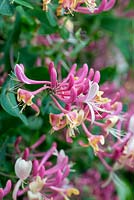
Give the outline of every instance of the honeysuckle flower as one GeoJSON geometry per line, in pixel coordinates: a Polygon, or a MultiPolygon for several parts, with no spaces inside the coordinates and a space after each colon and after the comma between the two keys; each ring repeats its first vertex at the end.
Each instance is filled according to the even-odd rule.
{"type": "Polygon", "coordinates": [[[40,176],[37,176],[35,181],[34,181],[29,184],[29,188],[31,192],[36,193],[40,192],[42,189],[46,181],[45,179],[42,180],[40,176]]]}
{"type": "Polygon", "coordinates": [[[51,132],[55,131],[53,130],[57,131],[66,127],[67,128],[66,133],[66,137],[67,141],[70,141],[71,143],[71,137],[75,137],[75,131],[79,132],[77,127],[81,125],[81,124],[84,120],[85,118],[85,114],[83,110],[82,109],[80,110],[75,110],[71,111],[66,114],[60,113],[62,114],[54,114],[50,113],[49,117],[50,123],[52,126],[52,130],[51,132]]]}
{"type": "MultiPolygon", "coordinates": [[[[91,68],[88,74],[88,68],[87,64],[84,64],[76,73],[76,64],[73,65],[69,72],[67,77],[60,82],[56,81],[56,75],[57,77],[53,64],[51,64],[50,66],[49,64],[50,70],[49,69],[51,83],[51,92],[53,96],[57,98],[63,102],[68,105],[72,104],[76,102],[79,102],[79,95],[80,97],[83,93],[87,93],[87,92],[89,85],[89,80],[95,82],[99,82],[100,76],[99,72],[97,70],[94,74],[94,70],[92,69],[91,68]]],[[[56,100],[57,99],[53,98],[54,103],[56,104],[63,113],[66,113],[67,111],[61,109],[61,108],[56,101],[56,100]]]]}
{"type": "Polygon", "coordinates": [[[32,100],[35,96],[36,95],[46,89],[45,85],[44,87],[42,87],[37,90],[31,92],[31,91],[26,90],[19,88],[17,91],[17,99],[20,104],[22,103],[23,107],[22,106],[21,112],[23,111],[26,106],[30,106],[31,108],[37,112],[38,115],[40,111],[38,106],[34,103],[33,102],[32,100]]]}
{"type": "Polygon", "coordinates": [[[67,142],[73,142],[72,138],[76,137],[76,132],[79,132],[79,126],[81,126],[89,143],[88,145],[93,147],[95,153],[100,150],[98,144],[103,145],[106,137],[111,133],[119,138],[120,130],[119,128],[115,135],[115,129],[113,127],[120,123],[120,114],[122,110],[122,104],[119,100],[119,96],[116,92],[115,98],[108,98],[103,89],[102,87],[101,90],[99,85],[100,77],[100,72],[93,69],[91,67],[90,71],[87,64],[83,64],[83,66],[77,70],[76,69],[77,65],[75,64],[71,67],[67,75],[63,80],[61,75],[56,69],[53,62],[50,62],[48,68],[50,79],[50,81],[38,81],[27,78],[24,72],[24,65],[16,65],[15,69],[15,73],[18,80],[26,84],[42,84],[44,85],[37,90],[33,91],[28,91],[23,89],[19,89],[17,98],[19,102],[23,102],[24,104],[23,110],[26,105],[30,106],[37,111],[40,111],[36,104],[32,102],[32,99],[41,92],[46,91],[51,98],[53,102],[57,107],[61,113],[57,114],[50,113],[49,118],[51,126],[52,126],[51,133],[62,130],[64,127],[67,142]],[[90,124],[90,126],[96,125],[100,127],[103,132],[101,134],[96,136],[89,132],[89,131],[86,127],[86,123],[90,124]],[[102,119],[102,122],[97,121],[102,119]],[[119,118],[119,120],[116,119],[119,118]]]}
{"type": "Polygon", "coordinates": [[[111,116],[106,119],[105,126],[107,130],[107,131],[115,125],[119,119],[119,117],[115,115],[111,116]]]}
{"type": "MultiPolygon", "coordinates": [[[[78,12],[86,14],[96,14],[105,11],[110,10],[114,5],[116,1],[117,0],[102,0],[99,6],[97,6],[96,0],[65,0],[59,0],[58,4],[59,4],[58,8],[57,9],[57,16],[62,15],[62,10],[67,12],[64,13],[69,13],[78,12]]],[[[48,5],[50,4],[51,0],[43,0],[43,10],[48,11],[48,5]]]]}
{"type": "Polygon", "coordinates": [[[77,9],[76,7],[75,11],[78,12],[85,14],[93,14],[91,13],[96,14],[97,14],[101,12],[110,10],[114,5],[116,1],[117,0],[102,0],[99,6],[97,6],[99,7],[95,6],[93,11],[93,9],[90,10],[88,7],[84,7],[80,5],[82,4],[78,4],[77,9]]]}
{"type": "Polygon", "coordinates": [[[129,155],[128,156],[128,157],[132,156],[134,160],[134,136],[130,137],[130,138],[127,143],[125,147],[124,148],[123,154],[129,155]]]}
{"type": "Polygon", "coordinates": [[[11,190],[12,184],[11,180],[8,180],[5,187],[4,188],[0,188],[0,200],[2,200],[11,190]]]}
{"type": "Polygon", "coordinates": [[[71,112],[70,111],[67,115],[66,113],[67,123],[66,138],[66,139],[68,142],[72,142],[72,140],[73,139],[70,139],[75,137],[75,132],[79,132],[78,128],[84,120],[85,114],[83,110],[75,110],[71,112]]]}
{"type": "Polygon", "coordinates": [[[80,125],[84,119],[85,113],[84,114],[84,110],[80,109],[81,110],[75,110],[77,109],[73,110],[73,111],[68,113],[67,115],[66,113],[67,123],[69,124],[70,128],[74,128],[80,125]]]}
{"type": "Polygon", "coordinates": [[[98,144],[99,146],[99,144],[104,145],[105,141],[104,136],[102,135],[95,135],[91,137],[88,139],[90,145],[93,149],[96,155],[98,151],[100,151],[98,144]]]}
{"type": "Polygon", "coordinates": [[[103,135],[92,135],[92,136],[88,138],[88,142],[90,143],[86,144],[85,144],[81,141],[79,141],[79,144],[84,147],[92,146],[91,147],[93,148],[95,155],[98,155],[96,154],[102,150],[99,148],[100,143],[102,145],[104,145],[105,141],[105,139],[103,135]]]}
{"type": "MultiPolygon", "coordinates": [[[[77,91],[77,95],[73,102],[72,102],[70,106],[64,108],[70,108],[67,110],[61,109],[62,113],[60,114],[50,114],[50,123],[52,126],[52,131],[56,131],[65,128],[66,130],[66,139],[68,142],[72,142],[71,138],[75,137],[75,131],[78,131],[78,126],[82,125],[86,121],[90,122],[92,126],[95,122],[96,125],[100,126],[104,133],[105,137],[110,133],[117,137],[117,138],[122,137],[122,131],[120,134],[120,130],[112,128],[118,123],[121,118],[119,115],[122,109],[122,103],[117,101],[118,95],[116,95],[114,99],[106,98],[108,97],[103,97],[104,93],[103,90],[99,90],[99,86],[100,74],[97,70],[96,72],[91,68],[88,74],[88,67],[85,63],[82,68],[80,68],[76,73],[76,66],[74,65],[71,69],[68,75],[62,82],[60,86],[64,83],[68,83],[69,77],[70,79],[69,87],[73,87],[77,91]],[[105,121],[104,124],[96,121],[102,119],[105,121]]],[[[101,137],[96,138],[100,140],[94,140],[103,145],[104,137],[102,134],[101,137]]],[[[88,140],[89,141],[92,134],[85,128],[85,132],[88,140]]],[[[97,146],[93,145],[91,141],[88,146],[93,146],[95,152],[97,152],[97,146]]],[[[58,83],[56,83],[56,79],[52,79],[56,88],[58,83]]]]}
{"type": "Polygon", "coordinates": [[[67,120],[65,116],[66,115],[62,113],[60,114],[54,114],[50,113],[49,116],[49,121],[52,126],[52,130],[53,128],[52,132],[55,131],[57,131],[63,128],[67,125],[67,120]]]}
{"type": "Polygon", "coordinates": [[[21,89],[18,90],[18,100],[23,102],[25,105],[29,105],[34,108],[32,109],[38,110],[37,106],[36,105],[32,103],[32,98],[39,93],[47,89],[48,92],[52,98],[52,99],[56,105],[63,113],[67,113],[68,111],[61,106],[57,100],[57,99],[63,102],[67,105],[70,105],[76,102],[79,102],[80,97],[79,99],[78,97],[82,95],[88,91],[89,85],[89,81],[94,83],[98,83],[100,78],[100,74],[97,70],[94,74],[94,69],[90,69],[89,74],[88,72],[88,68],[87,64],[84,64],[76,73],[76,64],[73,65],[70,70],[67,77],[64,79],[60,81],[57,80],[57,73],[53,63],[51,62],[50,61],[49,66],[50,81],[38,81],[27,78],[25,74],[24,73],[24,67],[22,64],[18,65],[18,63],[15,67],[15,73],[18,80],[26,84],[45,84],[45,85],[37,90],[32,92],[21,89]],[[21,97],[20,95],[21,92],[21,97]]]}
{"type": "Polygon", "coordinates": [[[129,121],[128,132],[132,133],[131,134],[129,138],[123,148],[122,153],[118,160],[118,164],[121,166],[127,166],[133,168],[134,168],[134,115],[132,115],[129,121]]]}
{"type": "Polygon", "coordinates": [[[39,81],[30,79],[26,76],[24,72],[24,68],[23,64],[16,64],[14,70],[17,80],[23,83],[30,84],[47,84],[51,83],[47,81],[39,81]]]}
{"type": "MultiPolygon", "coordinates": [[[[133,149],[134,143],[134,136],[133,123],[134,117],[133,114],[130,118],[129,123],[125,136],[120,140],[120,136],[116,142],[114,140],[112,145],[112,141],[111,141],[109,146],[111,150],[111,153],[109,154],[105,153],[101,155],[100,153],[99,156],[99,157],[105,166],[108,171],[110,171],[110,174],[124,167],[127,167],[129,169],[133,169],[134,167],[134,147],[133,149]],[[115,162],[112,167],[110,166],[104,161],[103,156],[107,156],[106,157],[110,156],[110,158],[113,158],[115,162]]],[[[109,180],[108,183],[111,179],[111,177],[109,177],[109,180]]],[[[118,126],[119,130],[120,130],[120,125],[118,126]]],[[[112,123],[110,122],[109,120],[111,126],[112,123]]],[[[115,120],[112,121],[115,122],[115,120]]]]}
{"type": "Polygon", "coordinates": [[[36,179],[32,182],[29,184],[29,188],[28,195],[29,200],[34,200],[35,199],[42,200],[43,198],[43,196],[40,192],[43,188],[45,184],[46,180],[45,179],[41,179],[41,177],[40,176],[36,176],[36,179]]]}
{"type": "Polygon", "coordinates": [[[34,94],[32,92],[22,89],[18,89],[17,92],[17,99],[19,103],[24,103],[24,104],[20,112],[22,112],[26,106],[30,106],[38,113],[39,113],[39,109],[37,105],[34,103],[33,103],[32,99],[34,98],[34,94]]]}
{"type": "Polygon", "coordinates": [[[72,11],[77,11],[77,7],[79,6],[80,8],[80,4],[85,4],[89,10],[90,13],[94,13],[95,9],[97,5],[96,6],[96,1],[94,0],[88,0],[82,1],[78,0],[76,1],[72,0],[68,1],[66,0],[62,0],[64,1],[59,1],[59,5],[57,9],[57,14],[58,16],[62,14],[62,9],[67,10],[65,11],[69,11],[67,12],[71,14],[74,12],[72,11]]]}
{"type": "MultiPolygon", "coordinates": [[[[43,91],[44,90],[49,89],[51,94],[60,100],[68,104],[68,103],[72,103],[76,98],[77,94],[76,90],[73,86],[73,78],[69,76],[67,79],[60,83],[58,83],[57,77],[57,73],[52,62],[50,62],[49,67],[50,81],[38,81],[27,78],[25,74],[24,73],[24,66],[22,64],[18,65],[18,63],[15,67],[15,73],[18,80],[23,83],[28,84],[45,84],[41,89],[40,87],[37,91],[31,92],[30,91],[31,96],[34,95],[38,94],[38,93],[43,91]],[[67,83],[65,82],[68,81],[67,83]]],[[[55,101],[56,103],[56,98],[55,101]]]]}
{"type": "Polygon", "coordinates": [[[88,94],[84,97],[83,102],[87,104],[91,113],[91,124],[92,122],[92,125],[95,120],[95,111],[98,112],[98,111],[102,112],[106,112],[109,113],[109,111],[107,111],[107,110],[100,107],[102,105],[111,101],[109,100],[111,99],[105,98],[100,97],[102,96],[103,92],[99,91],[99,87],[98,83],[95,82],[93,83],[90,82],[89,85],[89,89],[88,94]]]}
{"type": "Polygon", "coordinates": [[[56,147],[57,147],[56,143],[53,143],[51,148],[46,152],[32,153],[32,151],[34,152],[36,147],[40,145],[43,142],[44,138],[43,135],[37,142],[30,147],[29,148],[28,147],[24,150],[23,155],[24,157],[25,152],[27,149],[29,150],[28,158],[31,157],[33,158],[32,165],[32,173],[29,167],[29,161],[24,161],[22,158],[17,160],[16,164],[19,169],[18,171],[17,169],[16,175],[20,178],[21,178],[17,183],[14,190],[13,195],[13,199],[16,200],[18,195],[19,196],[27,194],[27,198],[30,200],[48,200],[53,199],[57,200],[62,199],[69,200],[70,195],[79,195],[79,190],[78,190],[72,186],[74,185],[69,184],[68,176],[70,172],[71,168],[71,166],[69,163],[68,158],[63,150],[59,151],[58,151],[56,147]],[[26,187],[21,189],[21,191],[19,188],[23,180],[27,180],[27,185],[26,187]],[[51,157],[56,157],[56,162],[54,165],[51,161],[51,157]],[[23,162],[26,167],[23,169],[23,162]],[[27,167],[27,172],[26,174],[25,170],[27,167]],[[20,172],[20,171],[22,171],[22,176],[20,172]],[[38,155],[39,157],[41,159],[38,159],[38,155]],[[20,168],[20,166],[21,162],[22,164],[20,168]]]}
{"type": "Polygon", "coordinates": [[[113,115],[111,116],[107,116],[107,118],[104,125],[104,130],[105,130],[107,134],[111,134],[118,139],[121,140],[122,138],[125,134],[126,133],[124,133],[119,129],[114,128],[114,126],[118,124],[118,122],[122,123],[123,119],[124,121],[123,116],[121,119],[121,117],[117,115],[113,115]]]}
{"type": "Polygon", "coordinates": [[[95,114],[93,106],[94,107],[95,106],[93,102],[92,104],[92,101],[97,94],[99,90],[99,85],[96,83],[91,84],[90,82],[90,86],[89,91],[84,101],[84,104],[85,102],[88,106],[90,110],[91,114],[91,122],[92,124],[95,120],[95,114]]]}

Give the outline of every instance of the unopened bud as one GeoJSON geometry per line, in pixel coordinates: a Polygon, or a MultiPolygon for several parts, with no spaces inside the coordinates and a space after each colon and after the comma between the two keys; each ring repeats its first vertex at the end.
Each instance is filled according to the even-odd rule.
{"type": "Polygon", "coordinates": [[[30,173],[32,169],[32,161],[25,161],[24,159],[20,158],[18,158],[15,164],[15,172],[18,178],[21,178],[19,179],[24,180],[29,177],[30,173]]]}

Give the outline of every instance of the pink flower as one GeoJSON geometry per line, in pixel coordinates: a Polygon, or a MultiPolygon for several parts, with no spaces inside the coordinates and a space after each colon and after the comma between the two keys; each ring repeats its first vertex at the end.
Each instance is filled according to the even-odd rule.
{"type": "Polygon", "coordinates": [[[21,112],[23,111],[26,106],[28,106],[33,107],[31,108],[37,112],[37,116],[38,115],[40,111],[39,110],[38,106],[34,103],[33,103],[32,99],[35,98],[33,97],[45,89],[47,87],[43,87],[35,91],[29,91],[22,89],[18,89],[17,92],[17,98],[18,102],[24,104],[21,110],[21,112]]]}
{"type": "Polygon", "coordinates": [[[79,130],[79,125],[83,129],[89,145],[85,145],[81,142],[84,146],[92,146],[94,150],[95,154],[100,151],[99,144],[104,145],[105,140],[107,136],[111,133],[119,139],[120,138],[119,131],[114,132],[113,126],[119,123],[120,116],[119,115],[122,110],[122,103],[116,100],[120,99],[118,94],[114,95],[114,98],[107,98],[103,90],[105,91],[105,88],[101,90],[99,85],[100,77],[100,71],[94,71],[91,67],[90,71],[87,64],[84,64],[80,69],[76,70],[77,65],[73,64],[67,75],[63,80],[60,75],[60,80],[58,79],[59,75],[57,72],[53,62],[49,62],[49,69],[50,81],[38,81],[27,78],[24,72],[24,67],[21,65],[16,65],[15,71],[18,79],[22,82],[28,84],[40,84],[38,83],[45,85],[34,91],[29,91],[22,89],[18,89],[18,101],[24,103],[22,110],[27,106],[31,106],[35,111],[39,112],[39,108],[32,100],[34,97],[45,90],[47,91],[51,98],[54,103],[61,112],[60,114],[55,114],[51,113],[49,117],[52,128],[52,132],[65,128],[66,138],[67,142],[73,142],[72,138],[74,138],[79,130]],[[90,126],[95,125],[100,126],[102,133],[96,136],[93,135],[86,126],[87,122],[90,126]],[[117,120],[113,123],[113,118],[117,120]],[[64,103],[62,107],[60,102],[64,103]],[[99,120],[104,120],[101,122],[97,121],[99,120]]]}
{"type": "Polygon", "coordinates": [[[97,153],[101,151],[99,146],[102,145],[104,145],[105,141],[105,139],[103,135],[93,135],[89,137],[88,140],[89,143],[87,144],[85,144],[81,141],[79,141],[79,144],[84,147],[86,147],[91,146],[93,149],[96,156],[97,154],[97,153]]]}
{"type": "Polygon", "coordinates": [[[50,123],[52,127],[51,133],[52,132],[57,131],[62,129],[66,127],[66,138],[67,142],[72,142],[72,139],[70,139],[75,137],[75,132],[79,132],[78,130],[78,126],[80,126],[82,122],[83,122],[85,118],[85,114],[83,110],[74,110],[72,111],[71,111],[66,114],[60,113],[62,114],[54,114],[50,113],[49,117],[50,123]]]}
{"type": "Polygon", "coordinates": [[[25,154],[25,159],[29,159],[27,158],[31,157],[33,158],[32,165],[32,173],[31,170],[31,161],[25,161],[24,159],[20,158],[16,161],[15,168],[16,174],[20,179],[17,183],[14,190],[13,195],[13,199],[16,200],[18,195],[19,196],[24,195],[28,197],[29,200],[33,200],[36,199],[40,200],[44,199],[48,200],[49,199],[53,199],[57,200],[62,199],[68,199],[70,198],[72,194],[77,195],[79,195],[79,190],[78,190],[68,183],[68,178],[67,178],[70,172],[71,167],[69,163],[68,158],[63,150],[57,151],[57,147],[56,143],[53,143],[52,147],[46,152],[40,152],[32,153],[32,151],[35,152],[35,148],[41,144],[44,140],[45,138],[42,136],[37,142],[30,147],[25,149],[23,153],[23,157],[25,154]],[[21,190],[19,188],[25,178],[27,181],[27,186],[21,190]],[[56,157],[56,162],[54,165],[51,161],[52,157],[56,157]],[[39,157],[41,159],[38,159],[38,155],[39,157]],[[25,153],[28,152],[27,154],[25,153]]]}
{"type": "MultiPolygon", "coordinates": [[[[64,1],[59,1],[59,5],[57,9],[57,16],[62,15],[62,10],[68,11],[64,13],[70,13],[72,14],[74,12],[78,12],[86,14],[95,14],[105,11],[110,10],[114,5],[116,1],[117,0],[102,0],[99,6],[97,6],[96,0],[82,0],[84,1],[76,0],[78,1],[70,0],[62,0],[64,1]]],[[[48,5],[50,4],[51,0],[50,1],[44,0],[43,1],[43,10],[48,11],[48,5]]]]}
{"type": "Polygon", "coordinates": [[[45,81],[39,81],[30,79],[26,76],[24,72],[24,68],[23,64],[16,64],[14,70],[16,76],[18,80],[19,81],[23,83],[30,84],[47,84],[45,83],[49,84],[49,82],[45,81]]]}
{"type": "Polygon", "coordinates": [[[96,14],[101,13],[101,12],[110,10],[114,5],[116,1],[117,0],[102,0],[99,6],[97,8],[95,5],[96,9],[95,7],[93,11],[92,9],[90,10],[91,9],[87,7],[89,6],[85,7],[81,6],[81,3],[78,4],[78,7],[77,5],[75,11],[78,12],[85,14],[92,14],[92,13],[96,14]]]}

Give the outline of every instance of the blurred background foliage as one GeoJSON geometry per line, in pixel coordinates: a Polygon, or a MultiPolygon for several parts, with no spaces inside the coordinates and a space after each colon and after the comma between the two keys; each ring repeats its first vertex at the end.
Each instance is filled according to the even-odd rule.
{"type": "MultiPolygon", "coordinates": [[[[47,68],[47,59],[53,60],[56,66],[61,66],[63,76],[66,74],[73,63],[77,63],[79,68],[83,63],[87,63],[89,66],[101,71],[101,84],[107,81],[115,82],[119,85],[123,84],[129,70],[131,69],[133,74],[134,64],[134,21],[130,18],[121,17],[117,15],[118,7],[118,0],[113,10],[96,15],[85,15],[74,12],[74,16],[66,15],[59,17],[55,16],[55,9],[57,5],[49,6],[49,12],[42,11],[42,2],[30,0],[15,0],[12,2],[8,0],[0,0],[0,73],[1,78],[5,72],[8,74],[13,70],[16,63],[23,63],[26,69],[27,76],[33,79],[40,80],[49,80],[47,68]],[[45,40],[39,40],[39,36],[45,37],[45,40]],[[101,60],[96,60],[97,57],[101,60]]],[[[73,144],[68,144],[62,139],[62,135],[58,133],[50,134],[50,127],[48,115],[51,111],[56,112],[54,105],[50,101],[49,97],[45,94],[41,107],[41,114],[37,118],[29,107],[20,115],[16,100],[16,95],[12,92],[7,91],[6,88],[10,87],[14,88],[15,81],[8,78],[2,87],[1,83],[1,88],[0,129],[0,175],[1,175],[0,184],[4,185],[6,178],[3,174],[14,174],[11,162],[14,158],[12,154],[14,146],[13,145],[17,136],[22,136],[25,142],[24,146],[33,144],[42,134],[46,134],[46,142],[40,147],[46,150],[50,147],[53,141],[57,141],[59,150],[64,148],[67,153],[74,164],[75,171],[72,176],[77,176],[90,168],[94,168],[100,171],[105,180],[108,176],[101,162],[93,155],[91,148],[85,148],[79,147],[75,140],[73,144]]],[[[134,178],[134,174],[124,170],[121,175],[123,186],[120,186],[116,180],[115,181],[117,192],[121,200],[134,199],[133,188],[134,178]]],[[[127,8],[134,8],[133,0],[127,8]]],[[[30,89],[35,90],[36,86],[30,86],[30,89]]],[[[85,200],[90,200],[93,198],[83,198],[85,200]]],[[[78,135],[77,141],[82,135],[78,135]]],[[[22,149],[24,148],[22,144],[22,149]]]]}

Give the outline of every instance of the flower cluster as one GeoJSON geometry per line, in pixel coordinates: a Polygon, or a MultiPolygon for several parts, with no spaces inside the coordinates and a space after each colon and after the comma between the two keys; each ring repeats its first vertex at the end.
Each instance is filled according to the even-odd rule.
{"type": "Polygon", "coordinates": [[[44,91],[46,91],[53,101],[61,113],[58,114],[50,113],[49,117],[52,128],[51,132],[61,130],[66,127],[66,139],[68,142],[72,142],[72,140],[75,136],[76,132],[80,132],[78,128],[80,124],[85,133],[88,143],[89,144],[85,144],[81,141],[78,143],[83,146],[92,146],[96,154],[100,150],[99,145],[104,145],[105,141],[105,137],[111,133],[119,139],[121,135],[112,128],[121,120],[119,115],[122,109],[122,104],[118,101],[119,97],[118,93],[114,95],[113,99],[108,98],[103,96],[104,92],[100,90],[99,82],[100,78],[100,72],[98,71],[95,72],[92,68],[88,71],[88,65],[84,64],[79,70],[76,70],[77,65],[75,64],[72,66],[66,78],[58,80],[58,75],[55,68],[53,63],[50,61],[49,68],[50,81],[44,80],[39,81],[30,79],[25,75],[24,70],[24,66],[21,64],[17,64],[15,67],[15,73],[18,81],[27,84],[42,84],[43,86],[38,89],[34,91],[30,91],[20,88],[17,91],[17,100],[24,104],[21,111],[27,106],[31,106],[38,114],[39,112],[39,107],[32,101],[35,96],[44,91]],[[93,135],[87,127],[87,123],[92,127],[94,124],[102,129],[102,134],[97,135],[93,135]]]}
{"type": "Polygon", "coordinates": [[[134,178],[127,175],[134,171],[134,80],[133,60],[132,55],[134,40],[132,36],[133,28],[130,18],[134,18],[134,6],[132,0],[59,0],[55,1],[51,0],[32,1],[20,0],[10,0],[8,1],[1,1],[0,6],[1,21],[0,40],[0,106],[0,128],[1,132],[0,143],[0,174],[1,178],[0,183],[0,200],[6,199],[19,200],[84,200],[88,199],[105,200],[133,199],[132,186],[129,182],[134,178]],[[117,171],[123,169],[122,178],[122,182],[117,175],[117,171]],[[28,76],[25,66],[21,62],[26,65],[30,65],[28,76]],[[8,74],[11,69],[14,70],[8,79],[8,74]],[[47,136],[41,133],[51,133],[47,136]],[[72,173],[76,168],[78,173],[72,173]],[[34,81],[32,75],[37,77],[34,81]],[[23,136],[26,140],[23,144],[23,136]],[[90,65],[81,64],[86,62],[90,65]],[[73,14],[77,15],[72,19],[73,14]],[[106,78],[111,82],[106,82],[106,78]],[[15,118],[10,118],[11,114],[15,118]],[[25,124],[20,124],[22,120],[25,124]],[[77,67],[76,61],[79,63],[77,67]],[[28,112],[32,109],[32,113],[28,112]],[[28,134],[32,131],[32,135],[28,134]]]}
{"type": "Polygon", "coordinates": [[[78,190],[72,186],[74,185],[69,184],[68,176],[70,172],[71,168],[71,166],[69,163],[68,158],[65,154],[63,150],[62,150],[58,152],[56,143],[53,143],[52,147],[46,152],[37,152],[35,149],[44,141],[45,137],[43,135],[37,142],[30,147],[25,149],[23,153],[22,154],[19,147],[20,139],[20,138],[17,139],[15,145],[15,150],[19,153],[19,157],[16,161],[15,166],[15,171],[17,178],[19,178],[14,188],[12,198],[13,196],[13,200],[17,200],[19,196],[28,196],[23,199],[34,200],[64,200],[62,199],[68,200],[73,195],[79,195],[79,190],[78,190]],[[55,156],[56,158],[56,163],[52,161],[55,156]],[[20,189],[20,186],[22,186],[22,189],[20,189]]]}
{"type": "MultiPolygon", "coordinates": [[[[58,16],[65,12],[66,10],[66,13],[70,13],[77,12],[87,14],[96,14],[101,12],[110,10],[114,5],[116,1],[117,0],[101,0],[101,1],[100,5],[97,5],[96,0],[75,0],[59,0],[58,4],[57,13],[58,16]]],[[[51,0],[43,0],[43,10],[47,11],[48,9],[48,5],[50,4],[51,0]]]]}
{"type": "Polygon", "coordinates": [[[76,178],[75,179],[75,183],[77,187],[80,191],[80,199],[85,199],[89,197],[89,196],[93,196],[95,199],[100,200],[119,200],[116,193],[115,192],[115,188],[113,183],[109,183],[106,187],[103,187],[104,182],[101,178],[101,174],[95,169],[91,169],[81,175],[80,177],[76,178]]]}
{"type": "Polygon", "coordinates": [[[121,99],[123,103],[129,102],[129,104],[128,111],[118,116],[118,120],[114,115],[114,118],[109,118],[107,122],[109,125],[110,131],[114,136],[116,133],[116,137],[118,137],[118,139],[116,142],[114,138],[112,138],[110,134],[105,138],[105,140],[108,146],[105,150],[98,153],[98,156],[102,163],[110,174],[109,178],[105,185],[109,184],[109,183],[112,179],[114,182],[114,177],[117,170],[119,170],[123,168],[125,168],[132,171],[134,170],[134,122],[134,115],[133,94],[133,90],[132,81],[133,71],[130,71],[129,75],[125,77],[124,82],[124,87],[121,87],[116,85],[112,83],[106,83],[100,87],[104,92],[104,93],[108,98],[112,98],[113,94],[119,91],[121,99]],[[105,158],[110,158],[110,164],[106,162],[105,158]],[[110,126],[114,124],[116,124],[116,129],[115,129],[111,127],[110,126]],[[122,133],[123,137],[120,137],[122,133]]]}

